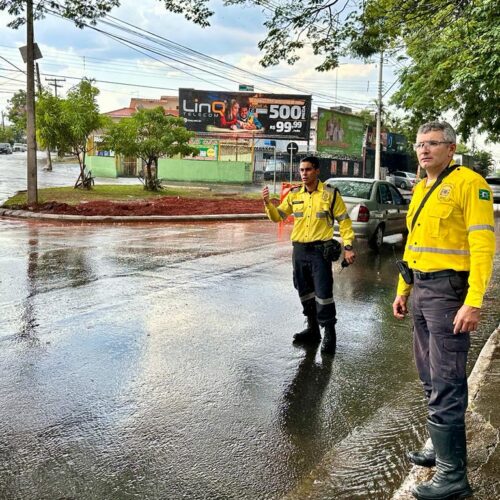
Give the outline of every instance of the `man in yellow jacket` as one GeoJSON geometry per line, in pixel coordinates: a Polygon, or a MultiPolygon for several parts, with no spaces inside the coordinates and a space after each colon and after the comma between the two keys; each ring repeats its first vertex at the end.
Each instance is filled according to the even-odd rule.
{"type": "Polygon", "coordinates": [[[284,221],[290,214],[294,215],[294,225],[291,237],[293,248],[293,280],[303,307],[303,313],[307,318],[307,328],[301,332],[294,335],[294,343],[317,344],[321,341],[320,326],[324,326],[325,330],[321,351],[327,354],[334,354],[336,346],[336,310],[333,295],[332,252],[334,219],[338,220],[340,233],[344,246],[344,258],[349,265],[355,261],[355,253],[352,246],[354,235],[352,224],[339,191],[327,188],[319,179],[320,168],[318,158],[312,156],[303,159],[300,164],[300,174],[303,185],[293,188],[277,208],[270,202],[268,186],[263,188],[262,193],[266,212],[270,220],[277,222],[284,221]]]}
{"type": "Polygon", "coordinates": [[[465,413],[468,403],[466,365],[471,333],[477,328],[483,297],[491,277],[495,247],[493,204],[493,196],[487,183],[480,175],[465,167],[454,164],[453,157],[456,147],[456,137],[453,128],[447,122],[429,122],[419,128],[415,147],[420,165],[428,175],[416,186],[407,215],[408,236],[393,311],[395,318],[402,319],[407,313],[407,300],[412,290],[412,312],[414,324],[414,357],[428,403],[428,429],[431,439],[423,450],[409,453],[410,460],[417,465],[431,467],[436,465],[436,473],[431,481],[417,485],[413,491],[415,497],[421,499],[464,498],[472,494],[466,471],[465,413]]]}

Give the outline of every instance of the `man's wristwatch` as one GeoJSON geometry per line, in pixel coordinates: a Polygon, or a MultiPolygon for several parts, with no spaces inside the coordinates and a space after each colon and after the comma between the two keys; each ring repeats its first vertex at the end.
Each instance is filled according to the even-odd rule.
{"type": "Polygon", "coordinates": [[[344,250],[348,251],[352,251],[353,250],[353,246],[351,245],[345,245],[344,248],[344,250]]]}

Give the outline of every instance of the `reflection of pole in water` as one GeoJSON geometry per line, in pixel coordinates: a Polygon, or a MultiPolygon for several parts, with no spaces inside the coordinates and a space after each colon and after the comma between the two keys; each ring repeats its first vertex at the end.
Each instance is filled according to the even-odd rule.
{"type": "Polygon", "coordinates": [[[26,289],[26,297],[24,301],[23,300],[20,330],[20,338],[36,339],[36,330],[38,323],[35,315],[34,298],[36,297],[37,289],[36,285],[38,270],[39,248],[38,228],[35,226],[29,228],[28,255],[26,289]]]}

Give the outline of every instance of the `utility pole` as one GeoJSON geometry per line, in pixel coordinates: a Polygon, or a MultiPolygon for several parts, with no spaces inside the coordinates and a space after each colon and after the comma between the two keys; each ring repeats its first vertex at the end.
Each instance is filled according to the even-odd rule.
{"type": "Polygon", "coordinates": [[[53,82],[54,83],[49,83],[49,85],[54,87],[54,94],[56,98],[58,97],[57,93],[57,89],[60,88],[62,88],[62,85],[59,85],[58,82],[63,82],[67,81],[63,78],[45,78],[45,81],[49,82],[53,82]]]}
{"type": "MultiPolygon", "coordinates": [[[[49,171],[53,171],[52,164],[51,155],[49,146],[48,145],[46,150],[47,156],[47,165],[45,169],[45,170],[49,171]]],[[[38,63],[36,63],[36,70],[38,89],[40,99],[42,95],[42,87],[41,83],[39,67],[38,63]]]]}
{"type": "Polygon", "coordinates": [[[4,117],[5,115],[3,111],[1,112],[2,122],[2,130],[5,131],[5,124],[4,117]]]}
{"type": "Polygon", "coordinates": [[[33,0],[27,0],[26,4],[27,38],[27,90],[26,95],[27,117],[27,197],[28,205],[33,205],[37,204],[37,157],[36,159],[37,149],[35,131],[35,107],[34,84],[34,38],[33,15],[33,0]]]}
{"type": "Polygon", "coordinates": [[[381,140],[380,142],[381,132],[381,124],[382,102],[382,85],[383,63],[383,51],[380,54],[379,70],[378,79],[378,97],[377,110],[376,133],[375,160],[374,173],[374,179],[380,179],[381,146],[381,140]]]}

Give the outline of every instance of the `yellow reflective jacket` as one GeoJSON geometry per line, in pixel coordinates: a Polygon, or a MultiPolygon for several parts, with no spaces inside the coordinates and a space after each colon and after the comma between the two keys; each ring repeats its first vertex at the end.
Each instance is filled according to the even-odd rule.
{"type": "MultiPolygon", "coordinates": [[[[469,271],[469,288],[464,304],[475,307],[481,307],[484,294],[491,278],[495,248],[493,198],[490,187],[480,175],[465,167],[459,166],[443,179],[442,184],[437,187],[425,204],[412,230],[411,222],[422,200],[433,184],[427,187],[425,178],[416,187],[407,214],[408,237],[404,254],[404,259],[412,269],[424,272],[429,272],[450,269],[458,271],[469,271]]],[[[400,275],[397,294],[406,296],[410,294],[411,286],[406,284],[400,275]]]]}
{"type": "Polygon", "coordinates": [[[293,213],[294,219],[294,226],[291,236],[291,241],[302,242],[309,242],[321,240],[325,241],[333,238],[333,216],[339,223],[339,230],[344,245],[351,245],[355,237],[351,221],[344,202],[338,190],[335,200],[335,204],[332,211],[332,204],[334,197],[334,191],[326,187],[320,180],[314,192],[308,193],[304,186],[293,187],[281,204],[277,208],[271,203],[266,204],[266,213],[272,222],[279,222],[284,220],[293,213]]]}

